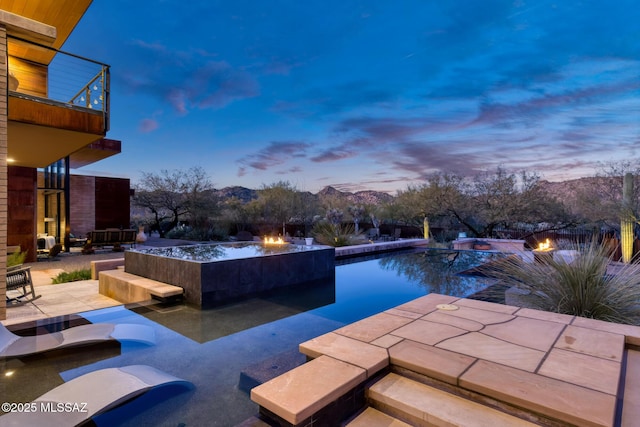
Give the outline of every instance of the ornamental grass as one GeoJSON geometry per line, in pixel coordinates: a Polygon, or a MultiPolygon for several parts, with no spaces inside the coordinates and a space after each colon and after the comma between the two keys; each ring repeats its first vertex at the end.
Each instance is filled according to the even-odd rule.
{"type": "Polygon", "coordinates": [[[514,286],[529,293],[525,297],[527,307],[541,310],[619,323],[640,325],[640,263],[620,263],[612,261],[610,248],[594,242],[583,245],[573,244],[572,256],[565,258],[556,253],[554,257],[545,257],[542,262],[524,262],[518,257],[508,257],[500,261],[492,270],[491,275],[500,278],[508,286],[514,286]]]}

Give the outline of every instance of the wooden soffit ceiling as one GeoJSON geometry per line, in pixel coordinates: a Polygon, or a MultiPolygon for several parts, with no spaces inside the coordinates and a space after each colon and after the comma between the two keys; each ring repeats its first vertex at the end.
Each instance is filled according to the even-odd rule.
{"type": "MultiPolygon", "coordinates": [[[[42,23],[55,27],[57,31],[57,38],[51,46],[56,49],[60,49],[80,20],[92,2],[92,0],[0,0],[0,9],[42,23]]],[[[55,55],[54,51],[33,48],[21,43],[13,43],[9,40],[9,54],[21,58],[47,65],[55,55]]]]}

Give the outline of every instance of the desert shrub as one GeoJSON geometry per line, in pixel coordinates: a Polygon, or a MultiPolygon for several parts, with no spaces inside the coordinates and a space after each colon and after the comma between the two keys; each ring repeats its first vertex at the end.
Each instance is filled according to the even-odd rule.
{"type": "Polygon", "coordinates": [[[532,308],[553,312],[590,318],[619,323],[640,325],[640,264],[611,264],[610,249],[595,242],[584,245],[573,244],[574,257],[568,261],[558,255],[543,262],[524,262],[518,257],[509,257],[501,261],[491,273],[503,280],[505,284],[528,291],[527,304],[532,308]]]}
{"type": "Polygon", "coordinates": [[[91,273],[90,269],[80,269],[82,270],[77,270],[70,272],[62,272],[52,280],[52,284],[57,284],[85,280],[91,280],[91,273]]]}
{"type": "Polygon", "coordinates": [[[325,245],[336,247],[351,245],[355,235],[356,236],[354,225],[350,224],[343,225],[339,224],[336,225],[326,221],[322,221],[315,224],[313,228],[312,235],[316,240],[318,242],[325,245]]]}
{"type": "Polygon", "coordinates": [[[166,232],[165,237],[169,239],[181,239],[185,238],[185,235],[191,231],[191,228],[187,226],[183,225],[179,225],[166,232]]]}

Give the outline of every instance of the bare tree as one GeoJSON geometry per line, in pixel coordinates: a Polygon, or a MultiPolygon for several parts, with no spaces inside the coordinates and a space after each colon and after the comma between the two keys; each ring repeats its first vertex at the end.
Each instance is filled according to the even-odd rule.
{"type": "Polygon", "coordinates": [[[212,184],[204,169],[200,167],[193,167],[187,170],[162,170],[158,173],[148,172],[143,172],[141,181],[135,186],[135,194],[132,201],[138,206],[147,209],[153,214],[154,227],[158,229],[160,236],[164,238],[165,232],[177,226],[180,220],[189,218],[197,224],[202,222],[204,216],[208,215],[215,204],[211,194],[212,184]],[[165,222],[169,223],[168,227],[162,226],[165,222]]]}

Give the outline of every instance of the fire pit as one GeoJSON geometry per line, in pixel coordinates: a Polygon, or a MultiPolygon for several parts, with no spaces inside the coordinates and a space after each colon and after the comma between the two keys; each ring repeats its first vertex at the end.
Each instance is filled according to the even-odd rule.
{"type": "Polygon", "coordinates": [[[551,244],[549,239],[545,239],[547,241],[539,243],[539,247],[532,251],[534,255],[534,262],[536,263],[547,264],[553,260],[554,254],[556,250],[551,244]]]}

